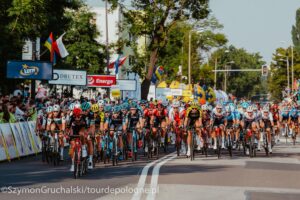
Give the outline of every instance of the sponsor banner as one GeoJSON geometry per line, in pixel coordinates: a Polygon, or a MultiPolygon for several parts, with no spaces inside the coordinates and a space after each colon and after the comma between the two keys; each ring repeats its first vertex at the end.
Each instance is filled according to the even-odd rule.
{"type": "Polygon", "coordinates": [[[52,75],[53,69],[52,63],[48,62],[32,61],[8,61],[7,64],[7,78],[18,79],[24,79],[45,80],[50,80],[52,79],[52,75]]]}
{"type": "Polygon", "coordinates": [[[6,124],[0,124],[0,129],[1,129],[4,140],[9,157],[9,159],[12,159],[18,157],[18,151],[17,153],[15,141],[12,133],[11,128],[9,123],[4,123],[6,124]]]}
{"type": "Polygon", "coordinates": [[[174,96],[182,96],[182,89],[171,89],[171,95],[174,96]]]}
{"type": "Polygon", "coordinates": [[[191,97],[192,95],[192,91],[190,90],[183,90],[182,92],[182,96],[187,97],[191,97]]]}
{"type": "Polygon", "coordinates": [[[171,90],[170,88],[156,88],[156,99],[161,100],[166,100],[167,98],[167,96],[171,96],[172,95],[171,90]]]}
{"type": "Polygon", "coordinates": [[[136,91],[136,80],[124,80],[118,79],[117,81],[117,85],[121,86],[120,87],[120,90],[123,91],[136,91]]]}
{"type": "Polygon", "coordinates": [[[87,78],[87,83],[88,87],[111,87],[112,85],[116,85],[116,76],[106,75],[88,75],[87,78]]]}
{"type": "Polygon", "coordinates": [[[150,85],[148,96],[148,100],[153,99],[157,98],[156,97],[156,89],[155,85],[150,85]]]}
{"type": "Polygon", "coordinates": [[[70,85],[85,86],[87,82],[87,73],[86,71],[78,70],[53,70],[53,80],[51,80],[50,79],[49,84],[66,85],[70,85]]]}
{"type": "Polygon", "coordinates": [[[33,154],[35,153],[33,144],[32,143],[30,132],[28,126],[26,122],[21,122],[19,123],[22,134],[25,142],[24,142],[28,150],[28,155],[33,154]]]}
{"type": "Polygon", "coordinates": [[[33,139],[33,141],[34,143],[37,148],[37,152],[41,152],[42,148],[42,143],[39,136],[38,137],[35,131],[36,123],[35,121],[28,121],[28,124],[31,135],[33,139]]]}
{"type": "Polygon", "coordinates": [[[2,132],[0,128],[0,161],[2,161],[8,159],[7,155],[7,151],[3,135],[2,136],[2,132]]]}
{"type": "Polygon", "coordinates": [[[10,124],[13,135],[15,139],[16,146],[19,154],[19,156],[23,156],[27,155],[28,150],[26,149],[26,145],[24,143],[24,139],[19,126],[17,123],[12,123],[10,124]]]}
{"type": "Polygon", "coordinates": [[[120,98],[121,94],[120,87],[119,85],[114,85],[112,86],[111,87],[111,93],[112,97],[116,98],[120,98]]]}

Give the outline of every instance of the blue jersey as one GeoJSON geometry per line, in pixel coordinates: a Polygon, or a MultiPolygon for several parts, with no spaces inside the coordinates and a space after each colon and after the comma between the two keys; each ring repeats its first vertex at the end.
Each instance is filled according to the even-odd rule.
{"type": "Polygon", "coordinates": [[[293,110],[289,112],[289,117],[292,119],[290,120],[294,120],[298,119],[299,115],[298,111],[297,110],[293,110]]]}

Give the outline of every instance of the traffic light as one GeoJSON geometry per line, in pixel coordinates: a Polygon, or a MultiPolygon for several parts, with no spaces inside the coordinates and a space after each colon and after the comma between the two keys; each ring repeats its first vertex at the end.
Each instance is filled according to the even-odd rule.
{"type": "Polygon", "coordinates": [[[262,76],[263,76],[267,77],[268,75],[268,66],[264,65],[263,67],[262,65],[262,76]]]}

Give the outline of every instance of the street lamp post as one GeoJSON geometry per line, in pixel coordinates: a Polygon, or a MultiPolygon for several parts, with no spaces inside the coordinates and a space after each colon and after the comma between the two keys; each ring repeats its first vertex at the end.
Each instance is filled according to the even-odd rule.
{"type": "Polygon", "coordinates": [[[105,47],[106,53],[106,58],[107,62],[106,65],[107,69],[106,72],[108,76],[110,74],[109,69],[109,58],[110,60],[109,53],[109,48],[108,50],[109,46],[108,48],[109,43],[108,32],[108,7],[107,3],[108,4],[107,0],[105,0],[105,13],[106,29],[106,49],[105,47]]]}
{"type": "Polygon", "coordinates": [[[214,79],[214,89],[216,90],[217,76],[217,70],[216,72],[217,68],[217,65],[218,61],[216,56],[215,61],[215,66],[214,79]]]}
{"type": "Polygon", "coordinates": [[[189,46],[188,55],[189,53],[188,58],[188,83],[190,86],[191,82],[191,34],[192,30],[190,31],[189,32],[189,46]]]}

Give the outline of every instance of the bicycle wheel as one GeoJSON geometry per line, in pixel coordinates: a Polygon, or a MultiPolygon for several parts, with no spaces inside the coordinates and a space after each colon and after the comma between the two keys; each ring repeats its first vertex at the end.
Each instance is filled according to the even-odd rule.
{"type": "Polygon", "coordinates": [[[267,158],[269,155],[269,149],[268,145],[269,147],[267,136],[265,132],[264,133],[264,139],[265,147],[265,151],[267,158]]]}
{"type": "Polygon", "coordinates": [[[222,141],[221,140],[221,136],[219,136],[221,135],[217,136],[217,151],[218,159],[220,159],[221,155],[221,145],[222,141]]]}
{"type": "Polygon", "coordinates": [[[232,157],[232,145],[231,136],[232,135],[228,134],[227,141],[227,147],[229,152],[229,156],[232,157]]]}
{"type": "Polygon", "coordinates": [[[75,153],[74,158],[74,170],[73,174],[75,179],[77,179],[79,175],[79,169],[80,165],[79,167],[80,160],[79,162],[80,157],[79,159],[78,149],[76,147],[74,153],[75,153]]]}

